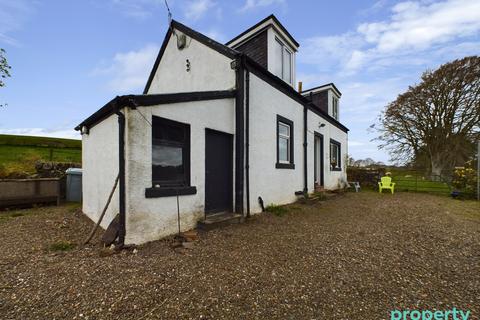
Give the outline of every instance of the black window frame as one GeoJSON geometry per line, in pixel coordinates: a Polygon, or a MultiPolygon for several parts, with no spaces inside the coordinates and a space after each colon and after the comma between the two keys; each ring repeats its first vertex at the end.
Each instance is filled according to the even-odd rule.
{"type": "Polygon", "coordinates": [[[277,115],[276,126],[276,153],[277,155],[275,168],[279,169],[295,169],[294,158],[294,125],[293,121],[279,115],[277,115]],[[290,126],[290,135],[289,140],[290,138],[289,163],[280,162],[279,151],[279,140],[280,136],[279,133],[279,129],[280,123],[290,126]]]}
{"type": "Polygon", "coordinates": [[[152,116],[152,137],[151,141],[152,155],[151,164],[152,172],[151,176],[152,186],[151,188],[147,188],[145,194],[147,198],[148,198],[194,194],[196,193],[196,187],[191,187],[191,163],[190,159],[191,151],[191,131],[190,124],[180,122],[157,116],[152,116]],[[153,151],[154,145],[172,146],[181,147],[182,149],[182,165],[184,169],[182,180],[154,180],[153,151]],[[180,142],[171,140],[166,140],[156,139],[155,136],[154,131],[157,126],[161,126],[163,124],[181,129],[184,136],[184,142],[180,142]]]}
{"type": "Polygon", "coordinates": [[[330,139],[329,152],[329,160],[330,170],[333,171],[340,171],[342,170],[341,147],[341,143],[333,139],[330,139]],[[336,167],[332,167],[331,162],[332,164],[332,148],[331,146],[332,144],[337,146],[338,148],[338,156],[337,154],[338,159],[338,163],[336,167]]]}

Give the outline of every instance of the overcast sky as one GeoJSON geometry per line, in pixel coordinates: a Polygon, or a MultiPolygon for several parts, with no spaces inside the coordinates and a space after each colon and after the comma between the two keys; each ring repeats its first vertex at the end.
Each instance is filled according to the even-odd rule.
{"type": "MultiPolygon", "coordinates": [[[[300,44],[297,60],[297,81],[304,81],[304,89],[333,81],[343,94],[340,104],[340,121],[351,129],[349,136],[349,151],[355,159],[370,157],[376,160],[387,161],[389,156],[376,148],[376,142],[369,142],[376,135],[367,130],[384,106],[410,85],[416,83],[424,70],[436,68],[443,63],[457,58],[480,53],[480,0],[412,1],[329,1],[251,0],[226,1],[212,0],[169,0],[173,18],[221,42],[225,42],[273,12],[300,44]]],[[[6,80],[8,86],[0,89],[0,103],[8,103],[8,107],[0,109],[0,133],[27,134],[79,138],[73,127],[118,94],[141,93],[167,29],[167,16],[163,0],[102,0],[54,1],[0,0],[0,47],[6,49],[8,59],[12,67],[12,77],[6,80]]]]}

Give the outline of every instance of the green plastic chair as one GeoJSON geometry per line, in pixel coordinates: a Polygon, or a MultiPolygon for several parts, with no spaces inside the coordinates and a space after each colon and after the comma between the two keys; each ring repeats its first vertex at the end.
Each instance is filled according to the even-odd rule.
{"type": "Polygon", "coordinates": [[[389,189],[393,195],[394,193],[394,189],[395,183],[393,182],[392,181],[391,177],[385,176],[381,178],[381,182],[378,182],[379,188],[379,192],[382,193],[383,189],[389,189]]]}

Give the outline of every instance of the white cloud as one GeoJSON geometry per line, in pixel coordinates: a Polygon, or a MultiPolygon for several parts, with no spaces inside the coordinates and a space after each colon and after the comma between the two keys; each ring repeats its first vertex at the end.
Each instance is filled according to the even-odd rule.
{"type": "Polygon", "coordinates": [[[358,26],[357,31],[365,37],[366,41],[373,44],[375,49],[381,52],[391,52],[397,50],[412,50],[428,48],[435,44],[448,42],[454,38],[468,36],[478,32],[480,28],[480,1],[476,0],[451,0],[442,2],[425,4],[410,1],[399,3],[392,8],[392,14],[389,20],[380,22],[370,23],[364,23],[358,26]]]}
{"type": "MultiPolygon", "coordinates": [[[[215,7],[218,4],[210,0],[191,0],[186,3],[184,9],[184,14],[186,19],[195,21],[201,18],[215,7]]],[[[218,11],[215,11],[216,14],[218,14],[218,11]]]]}
{"type": "Polygon", "coordinates": [[[24,128],[2,129],[0,127],[0,134],[22,135],[33,136],[51,137],[62,138],[77,139],[81,139],[81,135],[76,131],[72,129],[58,129],[36,128],[24,128]]]}
{"type": "Polygon", "coordinates": [[[459,55],[472,54],[472,42],[467,38],[479,34],[480,30],[480,0],[448,0],[441,2],[416,2],[410,1],[398,3],[391,8],[391,15],[384,21],[362,23],[354,31],[350,31],[340,35],[309,38],[303,41],[304,45],[298,57],[300,62],[318,65],[321,71],[331,71],[331,66],[335,66],[335,72],[345,75],[356,73],[363,68],[376,69],[389,67],[393,65],[416,65],[423,64],[430,59],[419,59],[417,55],[428,51],[437,56],[456,53],[459,55]],[[457,43],[464,40],[467,44],[457,43]]]}
{"type": "Polygon", "coordinates": [[[34,11],[34,4],[23,0],[0,0],[0,43],[4,43],[16,46],[20,45],[18,41],[12,36],[10,34],[15,31],[21,29],[23,25],[29,17],[34,11]]]}
{"type": "Polygon", "coordinates": [[[244,5],[240,10],[240,12],[246,12],[244,11],[254,10],[261,7],[274,6],[280,6],[285,7],[286,5],[286,1],[284,0],[246,0],[246,1],[244,5]]]}
{"type": "Polygon", "coordinates": [[[143,88],[147,80],[159,50],[159,45],[150,44],[136,51],[131,51],[124,53],[117,53],[113,58],[111,63],[105,66],[99,67],[92,71],[92,76],[106,76],[110,78],[107,83],[109,89],[117,93],[132,93],[132,92],[143,88]]]}

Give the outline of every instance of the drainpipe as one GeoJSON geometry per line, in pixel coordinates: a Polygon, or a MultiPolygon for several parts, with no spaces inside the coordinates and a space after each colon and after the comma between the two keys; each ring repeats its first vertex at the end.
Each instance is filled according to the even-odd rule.
{"type": "Polygon", "coordinates": [[[247,211],[247,218],[250,218],[250,194],[249,167],[249,91],[250,81],[249,72],[248,68],[245,68],[245,110],[246,123],[245,126],[245,137],[246,141],[245,144],[246,152],[245,150],[246,156],[246,163],[245,167],[246,173],[246,189],[247,211]]]}
{"type": "Polygon", "coordinates": [[[125,139],[125,116],[120,110],[120,109],[117,103],[116,109],[116,113],[118,117],[119,131],[119,182],[119,228],[118,232],[119,240],[119,246],[123,248],[125,241],[126,230],[125,223],[126,219],[125,210],[125,139]]]}
{"type": "Polygon", "coordinates": [[[235,211],[243,216],[244,212],[244,197],[243,193],[244,189],[244,115],[244,71],[245,59],[243,55],[239,55],[236,59],[235,63],[236,77],[236,89],[235,112],[235,211]]]}
{"type": "Polygon", "coordinates": [[[305,197],[307,196],[308,192],[308,180],[307,182],[308,177],[307,158],[307,122],[308,108],[306,104],[304,106],[304,126],[303,130],[304,138],[303,144],[304,162],[304,185],[303,192],[305,197]]]}

